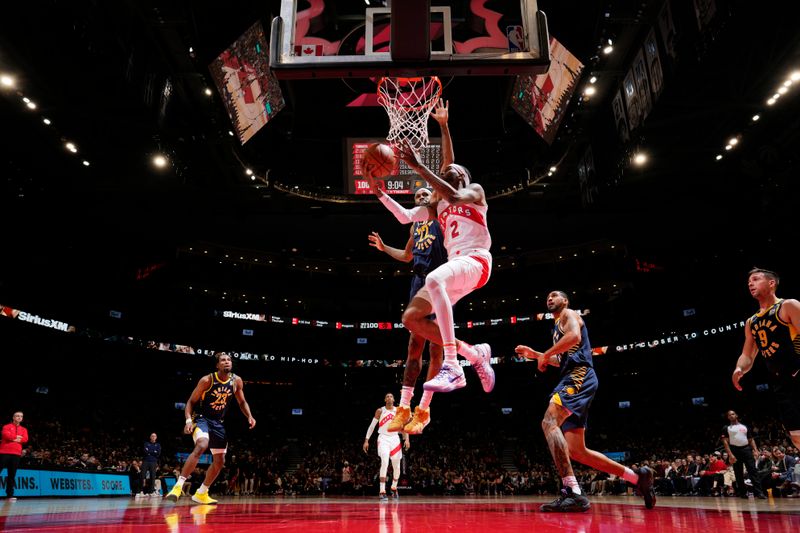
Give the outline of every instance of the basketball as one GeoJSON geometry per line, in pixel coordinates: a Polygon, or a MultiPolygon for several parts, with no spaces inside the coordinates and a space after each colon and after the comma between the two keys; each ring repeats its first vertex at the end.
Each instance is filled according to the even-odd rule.
{"type": "Polygon", "coordinates": [[[393,149],[388,145],[380,143],[373,143],[367,147],[362,156],[362,169],[371,171],[374,177],[384,177],[391,174],[396,164],[396,157],[393,149]]]}

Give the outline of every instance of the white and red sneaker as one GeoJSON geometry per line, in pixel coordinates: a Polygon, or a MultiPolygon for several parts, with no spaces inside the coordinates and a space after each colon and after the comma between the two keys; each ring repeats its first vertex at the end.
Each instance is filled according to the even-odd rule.
{"type": "Polygon", "coordinates": [[[478,352],[481,357],[481,360],[473,365],[480,380],[484,391],[488,393],[492,391],[495,385],[495,374],[493,369],[491,366],[491,348],[489,344],[484,343],[473,345],[474,349],[478,352]]]}
{"type": "Polygon", "coordinates": [[[438,374],[432,379],[424,383],[423,387],[425,391],[442,392],[449,392],[462,387],[466,386],[466,379],[462,368],[458,365],[444,362],[438,374]]]}

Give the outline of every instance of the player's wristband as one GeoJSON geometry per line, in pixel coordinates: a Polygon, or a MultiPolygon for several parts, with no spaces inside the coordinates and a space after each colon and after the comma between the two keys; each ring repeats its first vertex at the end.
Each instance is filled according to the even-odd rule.
{"type": "Polygon", "coordinates": [[[188,418],[185,420],[185,424],[188,425],[193,423],[193,422],[192,418],[188,418]]]}

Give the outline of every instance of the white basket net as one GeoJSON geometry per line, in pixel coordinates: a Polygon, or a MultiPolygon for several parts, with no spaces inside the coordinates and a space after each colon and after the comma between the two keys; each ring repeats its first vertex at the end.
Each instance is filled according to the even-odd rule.
{"type": "Polygon", "coordinates": [[[394,147],[406,141],[413,149],[418,150],[428,145],[428,133],[427,124],[429,116],[441,96],[442,90],[442,84],[438,77],[397,78],[382,77],[378,84],[378,101],[386,110],[390,120],[390,129],[387,139],[388,144],[394,147]]]}

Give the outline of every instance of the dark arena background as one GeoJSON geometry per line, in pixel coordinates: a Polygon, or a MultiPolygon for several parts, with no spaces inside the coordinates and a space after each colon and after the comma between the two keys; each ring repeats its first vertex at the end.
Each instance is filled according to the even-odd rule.
{"type": "MultiPolygon", "coordinates": [[[[331,531],[403,533],[422,531],[791,531],[800,526],[800,456],[778,410],[772,378],[760,356],[737,392],[730,381],[748,331],[744,322],[760,308],[746,286],[753,266],[780,273],[779,298],[800,296],[796,257],[800,122],[800,34],[797,5],[730,0],[556,1],[383,1],[101,2],[52,0],[4,6],[0,22],[0,184],[0,351],[5,369],[0,395],[0,426],[21,410],[29,437],[22,445],[13,499],[6,469],[0,478],[0,526],[5,531],[331,531]],[[377,442],[362,450],[365,432],[388,392],[399,402],[409,336],[401,318],[408,304],[412,267],[370,247],[367,235],[377,231],[388,245],[403,249],[410,233],[373,196],[358,169],[363,148],[386,139],[391,124],[375,93],[379,76],[440,75],[456,159],[486,191],[494,268],[489,282],[454,306],[456,336],[470,343],[490,343],[497,386],[486,395],[473,368],[465,366],[466,388],[432,396],[430,424],[404,449],[397,498],[379,500],[377,442]],[[658,505],[648,510],[631,483],[573,462],[577,480],[592,504],[585,513],[546,513],[539,507],[557,497],[562,484],[540,425],[559,371],[542,372],[514,352],[520,343],[543,351],[552,345],[553,318],[544,303],[552,290],[564,290],[588,328],[599,385],[586,428],[586,445],[630,468],[651,467],[658,505]],[[257,425],[251,430],[234,400],[224,421],[228,442],[224,468],[208,491],[216,506],[191,501],[209,465],[203,458],[176,504],[166,499],[193,444],[183,432],[185,403],[222,352],[230,355],[257,425]],[[738,487],[722,438],[728,410],[736,411],[758,446],[756,470],[738,487]],[[161,445],[156,486],[143,476],[144,446],[153,432],[161,445]],[[430,35],[403,17],[430,12],[430,35]],[[537,58],[528,48],[548,42],[551,55],[537,58]],[[455,62],[436,63],[449,43],[455,62]],[[384,55],[365,62],[369,43],[384,55]],[[280,27],[297,28],[288,44],[280,27]],[[423,58],[391,58],[392,53],[422,54],[423,58]],[[521,43],[514,31],[535,35],[521,43]]],[[[422,181],[402,164],[384,185],[407,208],[422,181]]],[[[432,119],[424,161],[438,172],[441,131],[432,119]]],[[[411,407],[419,403],[428,359],[427,349],[411,407]]]]}

